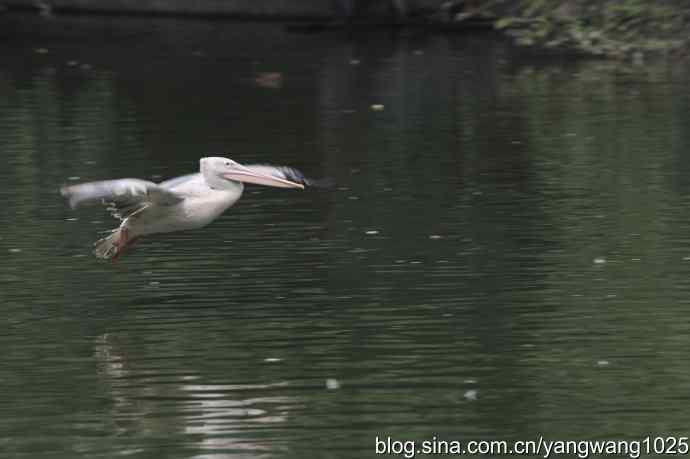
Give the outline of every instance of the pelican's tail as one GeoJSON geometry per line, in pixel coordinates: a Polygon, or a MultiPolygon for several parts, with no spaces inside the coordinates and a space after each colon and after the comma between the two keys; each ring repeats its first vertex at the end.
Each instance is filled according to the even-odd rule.
{"type": "Polygon", "coordinates": [[[103,259],[110,259],[117,258],[125,244],[124,241],[123,232],[121,228],[113,229],[109,235],[95,242],[93,252],[96,257],[103,259]]]}

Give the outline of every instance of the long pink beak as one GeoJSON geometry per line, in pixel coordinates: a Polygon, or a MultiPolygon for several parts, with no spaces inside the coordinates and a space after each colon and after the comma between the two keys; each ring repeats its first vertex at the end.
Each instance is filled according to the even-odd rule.
{"type": "Polygon", "coordinates": [[[269,174],[263,173],[252,169],[248,167],[237,164],[233,171],[224,173],[223,177],[230,180],[267,186],[285,188],[295,188],[304,189],[304,185],[299,183],[295,182],[269,174]]]}

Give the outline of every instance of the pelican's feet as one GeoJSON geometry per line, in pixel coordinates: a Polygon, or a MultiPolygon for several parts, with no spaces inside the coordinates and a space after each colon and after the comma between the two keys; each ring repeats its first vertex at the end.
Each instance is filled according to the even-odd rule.
{"type": "Polygon", "coordinates": [[[129,238],[128,237],[129,233],[127,228],[122,228],[120,231],[119,237],[116,242],[114,246],[116,250],[114,255],[112,256],[111,260],[114,264],[118,260],[128,243],[129,238]]]}

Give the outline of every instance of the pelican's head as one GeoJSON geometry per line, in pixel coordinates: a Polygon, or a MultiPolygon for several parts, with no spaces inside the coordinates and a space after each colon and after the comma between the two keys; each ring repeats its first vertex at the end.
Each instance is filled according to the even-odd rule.
{"type": "Polygon", "coordinates": [[[222,157],[205,157],[200,160],[200,171],[209,185],[213,188],[220,189],[229,188],[237,182],[256,184],[275,187],[288,188],[304,188],[303,184],[291,181],[268,172],[265,167],[260,167],[254,168],[250,166],[244,166],[230,159],[222,157]]]}

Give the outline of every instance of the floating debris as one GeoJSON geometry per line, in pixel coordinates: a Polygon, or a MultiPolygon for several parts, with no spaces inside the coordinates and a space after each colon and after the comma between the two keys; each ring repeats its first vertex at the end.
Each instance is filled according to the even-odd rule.
{"type": "Polygon", "coordinates": [[[78,218],[74,217],[69,217],[71,218],[66,218],[66,221],[73,222],[79,221],[78,220],[78,218]]]}
{"type": "Polygon", "coordinates": [[[601,360],[597,361],[597,366],[608,366],[610,362],[606,360],[601,360]]]}
{"type": "Polygon", "coordinates": [[[8,250],[11,253],[19,253],[23,250],[19,248],[12,248],[8,250]]]}
{"type": "Polygon", "coordinates": [[[433,234],[435,235],[429,235],[429,239],[433,240],[437,240],[442,239],[442,236],[440,235],[433,234]]]}
{"type": "Polygon", "coordinates": [[[474,389],[469,389],[471,390],[467,390],[464,394],[464,398],[471,401],[477,400],[478,392],[478,391],[474,389]]]}
{"type": "Polygon", "coordinates": [[[336,390],[340,388],[341,386],[340,382],[337,379],[333,378],[328,378],[325,383],[328,390],[336,390]]]}
{"type": "Polygon", "coordinates": [[[81,177],[79,176],[72,176],[68,177],[68,180],[73,181],[77,181],[81,179],[81,177]]]}
{"type": "Polygon", "coordinates": [[[605,264],[607,260],[605,258],[601,257],[595,257],[593,261],[594,264],[605,264]]]}
{"type": "Polygon", "coordinates": [[[52,14],[52,5],[49,3],[42,1],[38,1],[33,4],[39,9],[39,15],[44,17],[51,16],[52,14]]]}
{"type": "Polygon", "coordinates": [[[160,282],[158,281],[153,281],[149,282],[149,285],[153,287],[159,286],[160,284],[160,282]]]}
{"type": "Polygon", "coordinates": [[[371,108],[372,111],[376,111],[378,112],[383,111],[385,107],[384,106],[383,104],[372,104],[370,108],[371,108]]]}
{"type": "Polygon", "coordinates": [[[351,200],[357,200],[360,198],[357,196],[349,196],[348,199],[351,200]]]}
{"type": "Polygon", "coordinates": [[[275,89],[281,88],[283,85],[283,77],[282,73],[278,72],[258,72],[255,78],[255,83],[260,87],[275,89]]]}
{"type": "Polygon", "coordinates": [[[269,363],[274,363],[279,362],[283,359],[270,357],[264,359],[264,362],[269,363]]]}
{"type": "Polygon", "coordinates": [[[377,230],[370,230],[365,232],[366,235],[375,235],[379,234],[379,231],[377,230]]]}
{"type": "Polygon", "coordinates": [[[476,384],[477,380],[472,378],[468,378],[463,381],[466,384],[476,384]]]}

